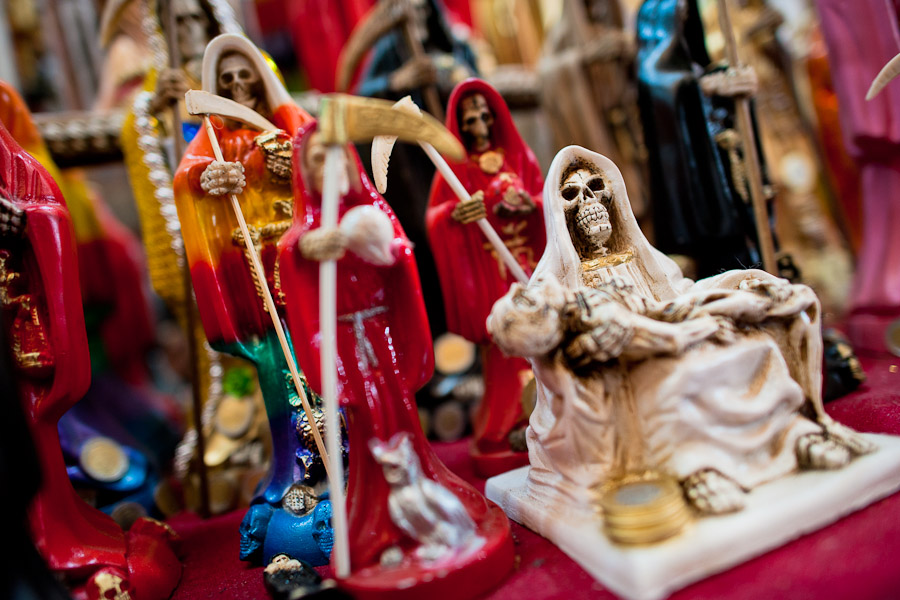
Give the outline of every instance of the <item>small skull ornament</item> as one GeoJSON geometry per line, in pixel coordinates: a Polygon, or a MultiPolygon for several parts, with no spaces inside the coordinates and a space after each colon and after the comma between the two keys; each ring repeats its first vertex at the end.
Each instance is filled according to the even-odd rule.
{"type": "Polygon", "coordinates": [[[91,600],[133,600],[130,591],[130,582],[125,579],[122,572],[112,568],[104,568],[95,573],[90,579],[86,585],[87,597],[91,600]]]}
{"type": "Polygon", "coordinates": [[[586,168],[579,168],[570,172],[561,185],[560,192],[564,202],[564,208],[569,229],[583,259],[606,254],[605,244],[613,234],[608,207],[611,197],[611,192],[607,187],[601,174],[586,168]]]}
{"type": "Polygon", "coordinates": [[[233,53],[222,57],[218,67],[218,93],[224,97],[229,98],[251,109],[259,110],[258,105],[261,97],[262,87],[260,75],[248,58],[241,54],[233,53]]]}

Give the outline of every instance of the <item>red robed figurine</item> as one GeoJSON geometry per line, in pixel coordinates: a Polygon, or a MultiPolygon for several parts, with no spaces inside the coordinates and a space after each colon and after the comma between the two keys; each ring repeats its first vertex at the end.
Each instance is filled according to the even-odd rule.
{"type": "MultiPolygon", "coordinates": [[[[526,427],[521,400],[523,387],[531,377],[530,364],[517,357],[506,357],[492,342],[484,324],[495,301],[505,294],[515,280],[478,227],[458,208],[459,200],[440,174],[435,174],[426,219],[427,228],[444,295],[449,330],[481,346],[486,391],[475,418],[473,456],[477,473],[486,477],[529,463],[523,437],[510,441],[510,434],[526,427]]],[[[504,100],[494,88],[482,80],[473,78],[462,82],[454,89],[448,103],[446,126],[465,145],[468,156],[466,163],[450,165],[472,198],[483,198],[484,214],[528,276],[542,255],[546,241],[541,198],[543,185],[540,167],[533,153],[520,137],[504,100]]]]}
{"type": "Polygon", "coordinates": [[[181,565],[168,546],[170,532],[164,525],[142,518],[125,534],[110,517],[91,507],[78,497],[69,481],[58,438],[57,421],[85,393],[90,383],[90,365],[82,308],[75,244],[70,219],[59,188],[43,167],[17,144],[5,128],[0,125],[0,282],[0,298],[10,324],[3,337],[10,345],[19,381],[19,399],[25,409],[41,465],[43,484],[30,509],[30,524],[36,545],[51,568],[61,574],[80,597],[101,597],[106,590],[128,587],[145,599],[168,597],[180,577],[181,565]]]}
{"type": "MultiPolygon", "coordinates": [[[[348,150],[350,188],[341,201],[339,212],[341,221],[351,209],[374,206],[388,231],[381,256],[382,267],[362,258],[365,242],[352,234],[344,246],[346,253],[337,261],[337,350],[338,392],[347,417],[350,448],[348,499],[351,576],[342,582],[356,597],[402,597],[456,598],[480,595],[501,581],[511,567],[513,555],[508,521],[499,509],[451,472],[436,458],[420,427],[413,394],[430,379],[433,368],[432,343],[415,262],[409,242],[388,204],[375,190],[352,150],[348,150]],[[426,504],[438,497],[471,527],[472,552],[452,552],[433,562],[424,550],[436,550],[428,538],[429,524],[416,523],[428,532],[398,527],[394,494],[401,490],[418,496],[426,504]],[[388,483],[389,465],[397,467],[388,483]]],[[[279,243],[279,270],[295,351],[313,389],[321,391],[319,311],[319,261],[306,259],[300,245],[320,229],[324,149],[311,125],[294,140],[295,209],[293,226],[279,243]]],[[[416,502],[405,502],[401,507],[416,514],[416,502]]],[[[370,213],[364,220],[366,227],[376,221],[370,213]]]]}

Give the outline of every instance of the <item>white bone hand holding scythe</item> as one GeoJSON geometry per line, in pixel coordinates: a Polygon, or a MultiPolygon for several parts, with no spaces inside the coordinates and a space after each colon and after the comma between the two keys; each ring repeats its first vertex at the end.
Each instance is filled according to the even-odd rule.
{"type": "MultiPolygon", "coordinates": [[[[386,191],[388,167],[391,153],[397,138],[393,136],[381,135],[373,139],[371,154],[373,175],[377,190],[382,194],[386,191]]],[[[475,221],[500,258],[519,283],[526,285],[530,279],[486,218],[483,217],[475,221]]],[[[461,202],[471,201],[472,197],[459,180],[444,158],[432,145],[424,140],[417,141],[461,202]]],[[[421,111],[409,95],[392,105],[394,110],[415,115],[422,115],[421,111]]]]}
{"type": "MultiPolygon", "coordinates": [[[[217,161],[225,161],[210,119],[210,115],[217,115],[247,124],[263,131],[274,131],[280,129],[253,109],[229,99],[203,91],[191,90],[185,96],[186,107],[189,114],[203,116],[205,128],[217,161]]],[[[256,280],[263,283],[259,286],[264,298],[266,311],[270,316],[290,372],[296,390],[309,423],[316,423],[314,415],[301,381],[297,365],[289,345],[271,293],[265,282],[265,272],[249,231],[236,194],[229,194],[233,210],[241,231],[243,240],[256,280]]],[[[335,476],[340,476],[339,481],[343,481],[342,475],[334,475],[333,466],[318,427],[312,427],[312,433],[319,453],[323,461],[329,481],[333,481],[335,476]]],[[[341,456],[338,440],[338,450],[336,456],[341,456]]],[[[335,423],[336,419],[329,422],[335,423]]]]}
{"type": "MultiPolygon", "coordinates": [[[[345,168],[345,145],[351,142],[365,142],[385,135],[411,142],[424,142],[456,160],[465,158],[465,150],[459,141],[438,121],[429,115],[409,113],[393,110],[391,102],[336,94],[324,97],[320,105],[318,130],[326,150],[323,185],[321,231],[332,231],[338,227],[339,202],[345,168]]],[[[332,425],[338,422],[337,374],[336,260],[323,260],[320,264],[320,308],[322,395],[325,401],[326,429],[329,454],[333,458],[332,471],[334,477],[329,476],[330,496],[332,502],[334,537],[333,563],[337,577],[347,577],[350,571],[346,508],[343,485],[342,466],[339,460],[340,428],[332,425]]],[[[343,221],[351,220],[349,210],[343,221]]],[[[342,220],[341,229],[345,228],[342,220]]]]}

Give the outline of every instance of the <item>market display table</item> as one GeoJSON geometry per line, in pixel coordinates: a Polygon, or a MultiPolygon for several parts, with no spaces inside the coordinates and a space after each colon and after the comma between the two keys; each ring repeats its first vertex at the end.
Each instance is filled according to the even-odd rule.
{"type": "MultiPolygon", "coordinates": [[[[900,494],[894,494],[821,530],[805,536],[750,561],[678,591],[672,598],[758,599],[781,598],[804,599],[847,598],[862,599],[899,597],[900,589],[900,494]]],[[[249,568],[238,559],[238,529],[244,510],[205,520],[190,514],[177,515],[167,521],[180,535],[184,566],[183,577],[173,597],[177,600],[208,598],[268,598],[263,582],[262,567],[249,568]]],[[[513,522],[512,526],[518,560],[516,570],[487,598],[545,599],[612,598],[616,597],[548,541],[513,522]]],[[[900,435],[900,359],[862,359],[869,381],[860,391],[825,406],[834,418],[860,431],[900,435]]],[[[483,491],[485,482],[474,475],[467,452],[468,439],[459,442],[434,444],[438,456],[456,473],[483,491]]],[[[320,572],[330,575],[327,567],[320,572]]]]}

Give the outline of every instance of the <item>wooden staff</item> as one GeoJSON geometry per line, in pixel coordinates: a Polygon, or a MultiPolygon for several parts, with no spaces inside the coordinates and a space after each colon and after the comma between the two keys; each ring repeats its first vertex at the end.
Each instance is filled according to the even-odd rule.
{"type": "MultiPolygon", "coordinates": [[[[322,393],[325,400],[326,432],[328,439],[328,448],[335,461],[332,467],[336,478],[329,477],[329,495],[332,505],[332,525],[334,532],[333,558],[335,573],[338,578],[346,578],[350,573],[349,542],[347,516],[343,482],[343,464],[336,458],[340,456],[340,427],[338,419],[337,372],[337,350],[336,279],[337,260],[320,261],[319,288],[321,344],[320,363],[322,378],[322,393]]],[[[326,229],[337,227],[340,193],[340,174],[345,169],[344,150],[340,144],[328,145],[324,170],[322,201],[321,228],[326,229]]],[[[355,448],[354,452],[366,452],[368,448],[355,448]]]]}
{"type": "MultiPolygon", "coordinates": [[[[199,369],[199,354],[196,336],[196,318],[192,282],[186,253],[183,249],[182,282],[186,315],[188,350],[189,374],[192,391],[192,417],[197,435],[197,452],[199,459],[198,473],[200,480],[200,516],[206,517],[210,516],[209,480],[205,460],[205,443],[202,419],[203,407],[203,400],[200,388],[201,380],[199,369]]],[[[166,16],[164,34],[167,42],[169,67],[173,69],[181,69],[181,58],[177,40],[177,30],[176,17],[172,8],[172,0],[165,0],[164,7],[166,16]]],[[[177,99],[170,107],[172,127],[173,146],[177,164],[185,153],[185,141],[183,137],[180,103],[177,99]]],[[[184,239],[181,248],[185,248],[184,239]]]]}
{"type": "MultiPolygon", "coordinates": [[[[744,149],[744,157],[747,167],[751,198],[758,239],[764,270],[777,276],[777,266],[762,181],[762,173],[750,111],[750,97],[743,96],[734,98],[738,130],[744,149]]],[[[741,65],[739,59],[737,45],[730,19],[727,0],[717,0],[719,24],[725,40],[726,56],[730,67],[738,69],[741,65]]]]}

